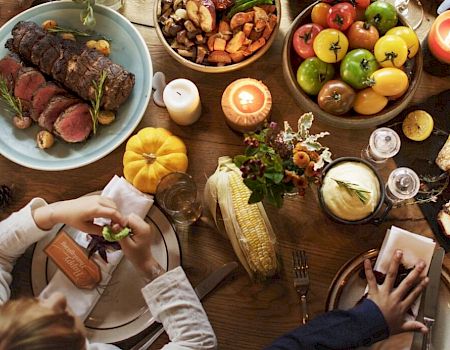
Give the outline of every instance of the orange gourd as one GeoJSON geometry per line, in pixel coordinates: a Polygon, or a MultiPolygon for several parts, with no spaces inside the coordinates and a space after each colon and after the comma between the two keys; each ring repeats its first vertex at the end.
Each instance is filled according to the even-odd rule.
{"type": "Polygon", "coordinates": [[[188,159],[186,153],[186,147],[182,140],[164,128],[160,128],[146,127],[130,138],[126,146],[126,150],[123,158],[124,174],[125,178],[138,189],[143,192],[150,193],[155,193],[157,185],[162,177],[172,172],[186,172],[188,165],[188,159]]]}

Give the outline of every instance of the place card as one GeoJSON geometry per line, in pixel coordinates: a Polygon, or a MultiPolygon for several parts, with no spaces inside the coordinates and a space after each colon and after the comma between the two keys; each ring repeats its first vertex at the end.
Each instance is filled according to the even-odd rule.
{"type": "Polygon", "coordinates": [[[101,272],[99,266],[93,261],[89,259],[84,251],[67,232],[62,229],[47,246],[44,251],[64,274],[66,275],[75,286],[81,289],[93,289],[101,282],[101,272]]]}

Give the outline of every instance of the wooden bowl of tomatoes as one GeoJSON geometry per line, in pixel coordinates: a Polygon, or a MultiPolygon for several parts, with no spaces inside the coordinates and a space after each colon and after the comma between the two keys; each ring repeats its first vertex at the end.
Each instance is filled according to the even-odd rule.
{"type": "Polygon", "coordinates": [[[356,0],[351,2],[335,0],[326,0],[313,3],[299,14],[293,22],[285,38],[283,46],[283,73],[289,88],[299,106],[304,110],[312,111],[319,119],[335,127],[354,129],[373,127],[386,122],[398,115],[409,103],[418,87],[423,69],[423,57],[419,41],[416,34],[396,11],[394,6],[384,1],[356,0]]]}

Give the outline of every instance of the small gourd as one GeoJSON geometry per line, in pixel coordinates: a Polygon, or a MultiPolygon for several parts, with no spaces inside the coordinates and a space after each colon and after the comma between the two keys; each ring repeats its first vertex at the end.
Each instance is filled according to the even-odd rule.
{"type": "Polygon", "coordinates": [[[143,192],[150,193],[155,193],[157,185],[162,177],[172,172],[185,172],[188,166],[188,162],[186,146],[181,139],[174,135],[169,131],[163,128],[146,127],[142,129],[135,135],[131,137],[127,143],[123,161],[125,178],[138,189],[143,192]]]}

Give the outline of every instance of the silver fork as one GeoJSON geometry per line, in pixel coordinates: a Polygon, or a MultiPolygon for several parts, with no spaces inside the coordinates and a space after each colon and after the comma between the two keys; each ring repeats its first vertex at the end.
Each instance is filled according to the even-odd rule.
{"type": "Polygon", "coordinates": [[[309,283],[308,264],[305,250],[296,250],[292,252],[293,258],[294,282],[294,287],[296,291],[300,298],[301,307],[302,311],[302,324],[306,324],[308,322],[309,318],[307,305],[307,301],[306,297],[309,289],[309,283]]]}

